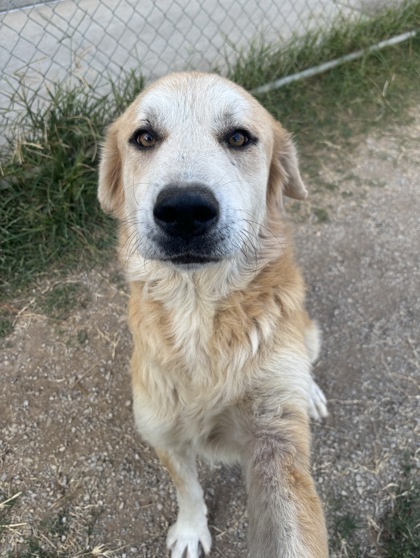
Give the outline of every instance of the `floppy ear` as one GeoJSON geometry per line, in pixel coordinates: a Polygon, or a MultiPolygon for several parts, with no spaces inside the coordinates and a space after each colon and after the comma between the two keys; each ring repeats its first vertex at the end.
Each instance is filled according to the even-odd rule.
{"type": "Polygon", "coordinates": [[[273,153],[270,170],[269,187],[271,193],[275,195],[278,205],[282,206],[281,194],[285,194],[289,197],[301,200],[305,199],[308,193],[300,174],[296,148],[289,133],[277,122],[275,122],[274,129],[274,140],[273,153]]]}
{"type": "Polygon", "coordinates": [[[104,212],[109,213],[117,217],[121,214],[124,198],[122,179],[122,172],[121,155],[118,147],[117,138],[117,130],[118,132],[117,121],[108,129],[105,142],[101,155],[101,160],[99,168],[99,175],[98,198],[101,206],[104,212]]]}

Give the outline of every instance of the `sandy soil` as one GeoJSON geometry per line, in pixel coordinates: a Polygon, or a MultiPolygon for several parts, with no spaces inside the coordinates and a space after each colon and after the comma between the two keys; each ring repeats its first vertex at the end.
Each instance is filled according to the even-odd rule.
{"type": "MultiPolygon", "coordinates": [[[[289,206],[296,221],[297,253],[308,283],[308,302],[312,315],[319,320],[324,336],[322,356],[314,372],[329,399],[330,416],[321,424],[313,424],[313,471],[328,514],[333,556],[383,556],[381,527],[383,515],[393,504],[392,488],[400,482],[407,460],[414,460],[418,393],[420,341],[419,156],[416,146],[420,136],[420,111],[411,126],[364,138],[352,154],[330,145],[318,156],[329,161],[312,187],[311,200],[299,207],[289,206]],[[347,540],[346,519],[355,521],[351,541],[347,540]]],[[[112,556],[129,558],[166,556],[165,532],[177,514],[174,489],[150,448],[143,444],[133,427],[129,374],[130,339],[125,320],[127,297],[125,286],[114,263],[107,268],[74,273],[65,280],[53,277],[34,287],[31,297],[10,306],[17,309],[15,331],[2,342],[0,388],[0,502],[14,498],[0,509],[0,557],[39,557],[112,556]],[[72,293],[67,305],[53,304],[54,296],[62,290],[72,293]],[[49,305],[39,303],[47,297],[49,305]]],[[[246,555],[246,526],[245,495],[239,470],[201,465],[201,475],[206,494],[215,557],[236,558],[246,555]]]]}

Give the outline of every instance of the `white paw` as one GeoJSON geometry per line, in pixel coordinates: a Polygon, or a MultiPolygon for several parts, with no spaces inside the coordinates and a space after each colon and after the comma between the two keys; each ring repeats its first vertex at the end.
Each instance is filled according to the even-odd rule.
{"type": "Polygon", "coordinates": [[[310,417],[316,420],[320,420],[328,415],[327,405],[327,401],[325,395],[313,379],[310,386],[309,401],[309,413],[310,417]]]}
{"type": "Polygon", "coordinates": [[[210,552],[211,544],[211,536],[207,525],[207,521],[205,517],[192,520],[183,520],[179,517],[174,525],[170,527],[167,538],[167,546],[171,552],[171,558],[199,558],[200,554],[200,545],[206,555],[210,552]]]}

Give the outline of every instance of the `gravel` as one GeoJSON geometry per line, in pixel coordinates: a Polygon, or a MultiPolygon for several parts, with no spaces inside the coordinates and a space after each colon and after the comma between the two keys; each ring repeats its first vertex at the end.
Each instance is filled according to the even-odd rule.
{"type": "MultiPolygon", "coordinates": [[[[327,161],[318,181],[313,181],[311,199],[296,212],[296,251],[308,283],[308,304],[312,315],[319,320],[323,334],[323,351],[314,373],[329,399],[329,417],[322,423],[313,425],[313,471],[328,514],[333,556],[383,556],[382,517],[393,506],[393,488],[400,483],[407,460],[414,460],[418,415],[420,286],[419,215],[419,156],[416,145],[420,136],[420,111],[416,111],[411,125],[361,139],[357,150],[345,153],[331,145],[319,157],[327,161]],[[328,220],[316,218],[316,207],[327,211],[328,220]],[[346,518],[355,522],[350,534],[343,528],[346,518]],[[322,181],[337,184],[336,190],[323,190],[322,181]]],[[[83,304],[76,304],[62,321],[45,316],[38,301],[62,279],[53,277],[36,285],[27,299],[11,303],[18,311],[14,332],[2,342],[0,357],[0,502],[16,497],[0,508],[0,557],[20,557],[30,547],[34,555],[51,557],[110,556],[125,558],[166,556],[165,539],[167,529],[176,516],[175,490],[151,449],[141,441],[133,426],[129,375],[130,339],[126,324],[127,292],[114,265],[72,273],[66,280],[83,286],[83,304]]],[[[214,542],[213,556],[232,558],[246,556],[246,529],[245,494],[239,469],[201,464],[200,471],[209,509],[209,520],[214,542]]]]}

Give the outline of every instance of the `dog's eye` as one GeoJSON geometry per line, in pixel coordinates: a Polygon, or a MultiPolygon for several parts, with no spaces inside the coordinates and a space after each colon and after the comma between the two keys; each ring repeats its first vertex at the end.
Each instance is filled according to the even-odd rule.
{"type": "Polygon", "coordinates": [[[157,140],[156,136],[152,133],[148,131],[143,131],[138,132],[135,138],[135,140],[139,146],[143,147],[144,148],[150,148],[152,147],[156,144],[157,140]]]}
{"type": "Polygon", "coordinates": [[[250,140],[250,138],[247,132],[240,130],[236,130],[236,131],[229,135],[227,139],[227,142],[229,146],[236,148],[244,147],[250,140]]]}

